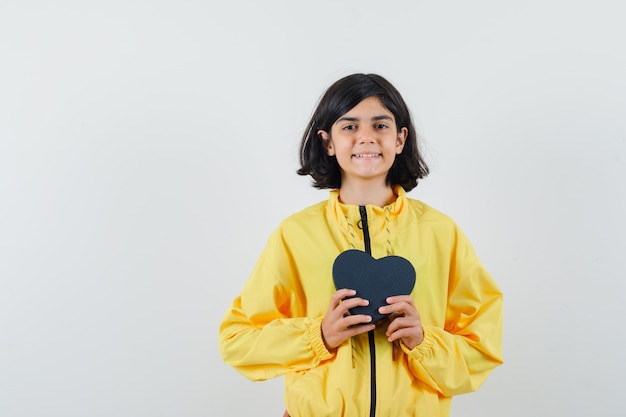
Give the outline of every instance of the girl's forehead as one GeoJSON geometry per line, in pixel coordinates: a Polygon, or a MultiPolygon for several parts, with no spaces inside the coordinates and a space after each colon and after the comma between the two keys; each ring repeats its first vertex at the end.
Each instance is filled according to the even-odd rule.
{"type": "Polygon", "coordinates": [[[390,110],[386,108],[381,100],[378,96],[371,96],[364,99],[344,114],[339,117],[339,119],[353,115],[366,115],[370,114],[394,116],[390,110]]]}

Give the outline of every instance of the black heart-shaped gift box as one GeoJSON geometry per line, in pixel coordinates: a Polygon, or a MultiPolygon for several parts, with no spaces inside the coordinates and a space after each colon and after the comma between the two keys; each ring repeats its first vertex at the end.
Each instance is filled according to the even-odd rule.
{"type": "Polygon", "coordinates": [[[372,316],[372,323],[378,321],[387,316],[378,312],[379,307],[387,305],[386,299],[391,296],[404,295],[410,294],[414,288],[416,277],[415,269],[407,259],[399,256],[387,256],[379,259],[375,259],[365,252],[353,248],[338,255],[333,264],[332,273],[336,289],[348,288],[356,291],[355,297],[359,297],[369,301],[369,305],[356,307],[349,310],[351,314],[363,314],[372,316]]]}

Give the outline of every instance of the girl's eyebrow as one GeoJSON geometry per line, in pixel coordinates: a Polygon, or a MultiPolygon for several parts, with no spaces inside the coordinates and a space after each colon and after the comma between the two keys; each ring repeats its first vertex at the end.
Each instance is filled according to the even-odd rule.
{"type": "MultiPolygon", "coordinates": [[[[343,122],[341,121],[354,122],[359,122],[360,120],[359,118],[355,117],[341,117],[334,123],[343,122]]],[[[393,120],[391,116],[385,115],[378,115],[380,116],[375,116],[371,118],[371,121],[387,120],[391,121],[393,120]]]]}

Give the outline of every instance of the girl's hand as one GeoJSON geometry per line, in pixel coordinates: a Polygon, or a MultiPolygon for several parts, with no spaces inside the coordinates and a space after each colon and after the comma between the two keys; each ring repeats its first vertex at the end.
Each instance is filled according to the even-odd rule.
{"type": "Polygon", "coordinates": [[[387,329],[386,334],[390,342],[400,339],[408,349],[412,349],[422,342],[424,335],[419,313],[416,308],[412,297],[408,295],[396,296],[385,299],[389,305],[378,308],[381,314],[389,314],[390,323],[387,329]]]}
{"type": "Polygon", "coordinates": [[[351,337],[375,329],[375,324],[366,324],[372,321],[371,316],[365,315],[350,315],[349,309],[359,306],[365,306],[369,304],[367,300],[360,298],[355,298],[343,299],[355,295],[356,291],[349,289],[340,289],[332,295],[327,313],[324,318],[321,325],[322,337],[327,348],[331,350],[337,347],[351,337]]]}

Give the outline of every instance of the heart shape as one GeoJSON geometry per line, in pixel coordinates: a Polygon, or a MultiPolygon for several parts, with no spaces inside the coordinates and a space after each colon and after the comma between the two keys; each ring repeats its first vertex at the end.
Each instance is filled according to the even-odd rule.
{"type": "Polygon", "coordinates": [[[370,315],[373,323],[387,316],[378,312],[379,307],[387,305],[386,298],[391,296],[402,295],[407,295],[411,293],[415,284],[416,276],[415,270],[409,260],[399,256],[389,256],[377,259],[360,250],[350,249],[338,255],[333,264],[332,272],[336,289],[346,288],[356,290],[356,296],[369,301],[369,305],[356,307],[349,310],[351,314],[361,314],[370,315]]]}

